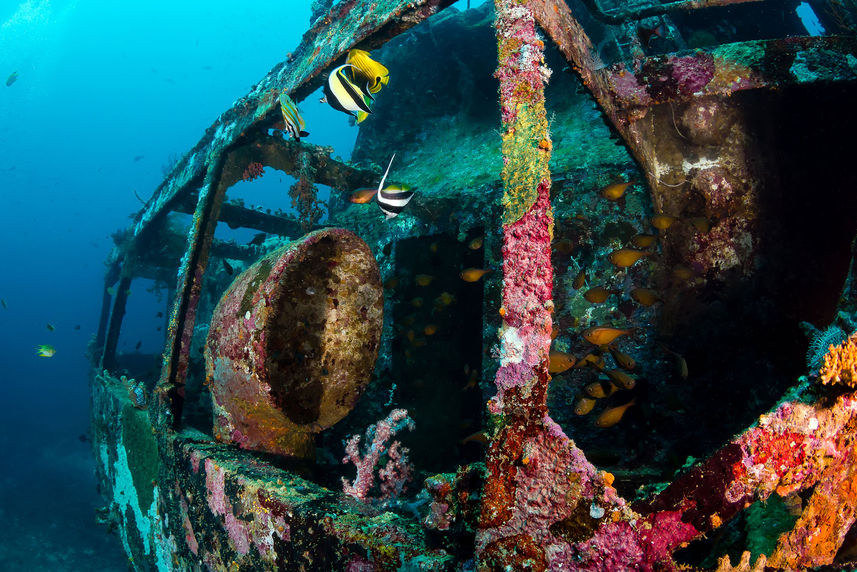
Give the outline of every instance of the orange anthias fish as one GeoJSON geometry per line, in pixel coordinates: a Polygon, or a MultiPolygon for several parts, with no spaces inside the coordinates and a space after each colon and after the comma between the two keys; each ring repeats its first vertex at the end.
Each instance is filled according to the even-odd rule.
{"type": "Polygon", "coordinates": [[[655,291],[647,288],[634,288],[629,293],[631,298],[643,306],[648,307],[662,300],[655,291]]]}
{"type": "Polygon", "coordinates": [[[630,329],[622,329],[606,326],[594,326],[585,330],[582,335],[585,340],[597,346],[601,346],[609,344],[619,337],[625,335],[631,334],[634,330],[630,329]]]}
{"type": "Polygon", "coordinates": [[[652,246],[656,243],[657,239],[656,235],[642,233],[632,237],[631,242],[635,247],[642,249],[648,248],[652,246]]]}
{"type": "Polygon", "coordinates": [[[607,381],[596,381],[586,386],[584,390],[591,398],[604,398],[609,396],[616,392],[619,389],[614,385],[607,381]]]}
{"type": "Polygon", "coordinates": [[[601,190],[600,195],[608,200],[615,201],[621,198],[625,193],[628,187],[633,184],[633,180],[628,182],[616,183],[608,185],[601,190]]]}
{"type": "Polygon", "coordinates": [[[583,296],[588,302],[595,304],[605,302],[610,295],[616,293],[616,291],[606,289],[602,286],[596,286],[586,291],[583,296]]]}
{"type": "Polygon", "coordinates": [[[611,345],[609,348],[609,350],[615,361],[618,365],[624,369],[628,370],[632,370],[636,367],[636,363],[634,359],[630,356],[622,352],[617,348],[611,345]]]}
{"type": "Polygon", "coordinates": [[[369,188],[362,188],[358,189],[352,193],[349,199],[350,202],[356,204],[365,204],[371,201],[374,196],[377,192],[377,189],[369,188]]]}
{"type": "Polygon", "coordinates": [[[618,423],[622,418],[628,408],[635,404],[635,399],[632,399],[629,403],[608,409],[601,413],[596,420],[595,425],[602,428],[610,427],[618,423]]]}
{"type": "Polygon", "coordinates": [[[549,356],[549,361],[548,372],[552,374],[563,373],[572,367],[577,359],[571,354],[551,350],[549,356]]]}
{"type": "Polygon", "coordinates": [[[574,409],[574,413],[577,415],[585,415],[592,411],[596,402],[595,398],[585,397],[581,397],[576,403],[574,409]]]}
{"type": "Polygon", "coordinates": [[[614,384],[627,390],[633,389],[636,384],[636,379],[621,370],[617,370],[605,370],[604,373],[614,384]]]}
{"type": "Polygon", "coordinates": [[[663,214],[659,214],[652,217],[651,221],[651,225],[660,230],[665,230],[672,226],[678,219],[674,216],[663,214]]]}
{"type": "Polygon", "coordinates": [[[621,249],[615,250],[608,255],[608,258],[611,263],[620,268],[625,268],[631,266],[638,261],[641,257],[651,255],[647,252],[628,248],[623,248],[621,249]]]}
{"type": "Polygon", "coordinates": [[[461,271],[460,276],[464,281],[469,282],[475,282],[481,279],[483,276],[491,271],[490,269],[468,268],[461,271]]]}

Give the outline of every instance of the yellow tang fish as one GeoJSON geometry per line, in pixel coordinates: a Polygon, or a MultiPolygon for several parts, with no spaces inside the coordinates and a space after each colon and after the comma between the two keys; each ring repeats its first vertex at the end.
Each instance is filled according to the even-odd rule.
{"type": "Polygon", "coordinates": [[[370,94],[377,93],[383,86],[387,85],[389,78],[389,72],[386,67],[371,58],[369,52],[358,49],[350,50],[346,59],[346,64],[352,65],[358,72],[366,82],[366,87],[370,94]]]}
{"type": "Polygon", "coordinates": [[[37,355],[40,357],[47,357],[49,358],[55,355],[56,351],[54,347],[50,345],[40,345],[36,347],[37,355]]]}
{"type": "Polygon", "coordinates": [[[628,408],[635,404],[635,399],[632,399],[629,403],[608,409],[601,413],[596,420],[595,425],[602,428],[610,427],[618,423],[622,418],[628,408]]]}
{"type": "Polygon", "coordinates": [[[583,338],[594,345],[601,346],[606,345],[612,342],[618,337],[632,333],[633,329],[622,329],[606,326],[594,326],[585,330],[582,334],[583,338]]]}
{"type": "Polygon", "coordinates": [[[609,184],[600,191],[601,196],[608,200],[615,201],[622,197],[629,186],[633,184],[633,180],[628,182],[609,184]]]}
{"type": "Polygon", "coordinates": [[[620,268],[624,268],[632,266],[635,263],[643,256],[647,256],[651,253],[634,249],[626,248],[615,250],[608,255],[608,258],[611,263],[620,268]]]}
{"type": "Polygon", "coordinates": [[[481,278],[492,270],[488,269],[468,268],[461,271],[460,276],[464,281],[469,282],[475,282],[481,279],[481,278]]]}

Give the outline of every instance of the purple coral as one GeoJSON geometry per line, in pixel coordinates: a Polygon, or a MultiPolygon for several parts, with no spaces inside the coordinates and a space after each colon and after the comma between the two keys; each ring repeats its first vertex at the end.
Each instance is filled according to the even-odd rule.
{"type": "Polygon", "coordinates": [[[405,483],[412,478],[412,467],[407,457],[408,449],[401,446],[400,441],[394,441],[388,448],[386,444],[388,440],[405,427],[412,431],[415,425],[405,409],[394,409],[386,418],[368,427],[365,434],[367,443],[371,443],[361,458],[359,449],[360,435],[352,435],[347,442],[342,463],[352,462],[357,468],[357,477],[351,484],[343,477],[343,493],[363,501],[392,499],[402,493],[405,483]],[[374,469],[385,452],[387,453],[387,465],[379,471],[378,475],[381,481],[381,496],[374,500],[367,495],[375,482],[374,469]]]}

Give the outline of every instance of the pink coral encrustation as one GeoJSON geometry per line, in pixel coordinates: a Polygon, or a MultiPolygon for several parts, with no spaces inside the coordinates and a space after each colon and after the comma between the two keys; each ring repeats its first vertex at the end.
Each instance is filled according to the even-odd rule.
{"type": "Polygon", "coordinates": [[[366,443],[370,443],[361,457],[359,448],[360,436],[355,434],[348,439],[345,450],[346,455],[342,458],[343,463],[352,462],[357,468],[357,476],[351,484],[343,477],[343,492],[356,499],[366,502],[391,499],[396,497],[402,493],[405,485],[412,477],[413,468],[407,456],[408,449],[401,446],[400,441],[394,441],[388,448],[386,443],[403,428],[413,429],[415,425],[405,409],[393,409],[386,418],[366,428],[366,443]],[[380,479],[381,496],[376,498],[369,497],[368,494],[375,482],[374,470],[384,452],[387,456],[387,464],[377,473],[380,479]]]}

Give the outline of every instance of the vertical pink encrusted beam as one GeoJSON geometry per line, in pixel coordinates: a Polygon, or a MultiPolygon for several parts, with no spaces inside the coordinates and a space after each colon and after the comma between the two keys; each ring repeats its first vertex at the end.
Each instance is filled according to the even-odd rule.
{"type": "Polygon", "coordinates": [[[541,569],[565,566],[572,561],[570,536],[591,535],[603,517],[619,520],[628,516],[627,506],[615,493],[606,474],[597,471],[547,414],[546,393],[550,377],[547,370],[553,305],[551,253],[553,218],[549,199],[550,181],[549,164],[551,145],[544,104],[544,84],[550,73],[543,60],[544,44],[537,34],[534,16],[526,0],[495,0],[501,110],[503,126],[503,276],[500,368],[496,376],[497,394],[488,405],[497,424],[485,462],[488,470],[476,543],[477,555],[482,569],[541,569]]]}

